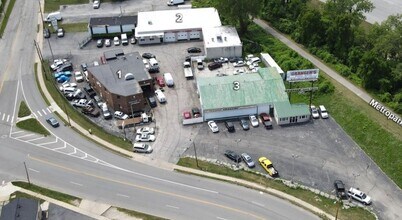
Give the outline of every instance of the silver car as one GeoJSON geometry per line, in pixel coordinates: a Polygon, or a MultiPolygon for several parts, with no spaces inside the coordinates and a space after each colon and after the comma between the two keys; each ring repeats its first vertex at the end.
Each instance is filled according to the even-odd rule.
{"type": "Polygon", "coordinates": [[[255,166],[255,164],[251,157],[252,156],[250,156],[246,153],[242,153],[241,156],[243,160],[247,165],[249,168],[254,168],[255,166]]]}

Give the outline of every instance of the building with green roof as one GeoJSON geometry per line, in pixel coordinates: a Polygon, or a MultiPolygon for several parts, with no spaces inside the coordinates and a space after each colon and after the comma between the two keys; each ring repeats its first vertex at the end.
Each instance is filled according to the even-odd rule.
{"type": "Polygon", "coordinates": [[[275,116],[278,124],[284,124],[300,122],[309,120],[310,113],[307,105],[291,105],[289,101],[282,78],[275,68],[271,67],[267,68],[260,68],[257,73],[250,73],[239,75],[234,75],[218,77],[198,77],[197,84],[204,120],[220,120],[243,117],[253,114],[258,114],[265,112],[275,116]]]}

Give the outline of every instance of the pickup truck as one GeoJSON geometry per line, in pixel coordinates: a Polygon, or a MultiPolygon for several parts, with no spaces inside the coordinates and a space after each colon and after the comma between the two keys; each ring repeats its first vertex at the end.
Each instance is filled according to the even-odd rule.
{"type": "Polygon", "coordinates": [[[86,115],[88,115],[92,117],[96,117],[100,116],[100,111],[95,108],[91,106],[88,105],[84,107],[81,112],[86,115]]]}
{"type": "Polygon", "coordinates": [[[186,61],[186,62],[183,63],[184,73],[185,77],[188,79],[192,79],[194,77],[191,65],[191,63],[186,61]]]}
{"type": "Polygon", "coordinates": [[[260,157],[259,160],[260,164],[268,173],[271,177],[275,177],[279,176],[278,172],[277,171],[274,167],[271,161],[269,160],[265,157],[260,157]]]}

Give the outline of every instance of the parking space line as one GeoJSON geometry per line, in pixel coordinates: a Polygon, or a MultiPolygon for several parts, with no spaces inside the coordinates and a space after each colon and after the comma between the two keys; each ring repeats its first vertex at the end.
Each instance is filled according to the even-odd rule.
{"type": "Polygon", "coordinates": [[[10,115],[7,115],[7,122],[9,122],[10,115]]]}
{"type": "Polygon", "coordinates": [[[18,139],[31,136],[36,135],[34,134],[26,134],[28,135],[19,136],[21,137],[16,137],[16,139],[18,139]]]}
{"type": "Polygon", "coordinates": [[[27,140],[27,142],[31,142],[37,140],[43,139],[45,137],[37,137],[39,138],[30,139],[32,140],[27,140]]]}
{"type": "Polygon", "coordinates": [[[37,118],[38,118],[36,114],[33,112],[32,113],[36,119],[37,118]]]}
{"type": "Polygon", "coordinates": [[[39,112],[41,111],[37,111],[37,112],[41,118],[42,114],[39,112]]]}
{"type": "Polygon", "coordinates": [[[25,131],[20,130],[22,131],[17,131],[10,134],[17,134],[25,131]]]}
{"type": "Polygon", "coordinates": [[[47,113],[43,108],[42,110],[45,116],[46,114],[47,116],[47,113]]]}
{"type": "Polygon", "coordinates": [[[66,142],[64,142],[64,146],[62,147],[52,149],[54,150],[65,149],[66,147],[66,142]]]}
{"type": "Polygon", "coordinates": [[[34,172],[39,173],[39,171],[31,168],[28,168],[29,170],[34,172]]]}
{"type": "Polygon", "coordinates": [[[5,116],[4,112],[3,115],[2,119],[4,122],[5,116]]]}
{"type": "Polygon", "coordinates": [[[14,119],[14,115],[13,117],[12,115],[10,123],[13,123],[14,119]]]}
{"type": "Polygon", "coordinates": [[[216,218],[220,220],[227,220],[227,219],[220,217],[217,216],[216,218]]]}
{"type": "Polygon", "coordinates": [[[121,194],[115,194],[118,196],[122,197],[131,198],[127,195],[121,194]]]}
{"type": "Polygon", "coordinates": [[[168,205],[165,206],[167,207],[177,209],[179,209],[179,207],[168,205]]]}
{"type": "Polygon", "coordinates": [[[70,183],[75,185],[82,186],[84,185],[82,184],[70,181],[70,183]]]}
{"type": "Polygon", "coordinates": [[[48,108],[50,107],[46,108],[50,114],[52,111],[48,108]]]}

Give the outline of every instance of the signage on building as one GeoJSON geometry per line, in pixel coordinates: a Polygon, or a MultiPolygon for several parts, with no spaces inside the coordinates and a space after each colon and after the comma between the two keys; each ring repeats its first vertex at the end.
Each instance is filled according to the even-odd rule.
{"type": "Polygon", "coordinates": [[[309,69],[305,70],[295,70],[287,71],[286,77],[286,81],[291,82],[310,81],[315,81],[318,79],[319,69],[309,69]]]}

